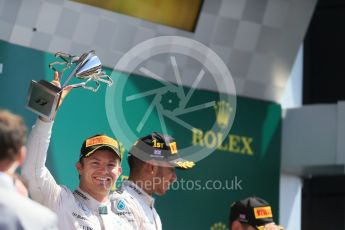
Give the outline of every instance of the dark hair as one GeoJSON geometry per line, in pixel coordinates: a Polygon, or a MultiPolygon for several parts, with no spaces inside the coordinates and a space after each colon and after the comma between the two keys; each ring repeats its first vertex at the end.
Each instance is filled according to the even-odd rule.
{"type": "MultiPolygon", "coordinates": [[[[246,230],[252,225],[245,223],[243,223],[239,221],[242,227],[242,229],[246,230]]],[[[235,220],[231,221],[230,219],[229,224],[229,230],[232,230],[232,223],[235,221],[237,220],[235,220]]]]}
{"type": "Polygon", "coordinates": [[[10,160],[14,160],[18,154],[21,147],[25,145],[27,132],[27,129],[23,120],[20,116],[14,114],[6,110],[0,110],[0,160],[4,160],[6,159],[10,160]]]}
{"type": "MultiPolygon", "coordinates": [[[[242,228],[245,230],[247,230],[251,225],[250,224],[242,223],[241,221],[242,228]]],[[[252,227],[256,228],[253,226],[252,226],[252,227]]]]}
{"type": "Polygon", "coordinates": [[[144,164],[145,162],[133,155],[130,152],[128,153],[129,155],[127,159],[130,171],[131,172],[132,172],[136,169],[135,168],[140,166],[144,164]]]}

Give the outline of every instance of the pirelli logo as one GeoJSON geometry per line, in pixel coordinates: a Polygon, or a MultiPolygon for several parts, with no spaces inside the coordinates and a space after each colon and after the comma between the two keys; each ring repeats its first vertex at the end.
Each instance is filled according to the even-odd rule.
{"type": "Polygon", "coordinates": [[[119,146],[117,141],[107,136],[98,136],[91,138],[86,141],[86,147],[94,146],[95,145],[104,144],[113,146],[117,148],[119,146]]]}
{"type": "Polygon", "coordinates": [[[169,146],[172,154],[176,154],[177,153],[177,149],[176,142],[171,142],[173,143],[169,143],[169,146]]]}
{"type": "Polygon", "coordinates": [[[255,216],[256,219],[267,218],[272,218],[272,213],[271,208],[270,206],[266,206],[264,207],[260,207],[254,208],[254,212],[255,216]]]}

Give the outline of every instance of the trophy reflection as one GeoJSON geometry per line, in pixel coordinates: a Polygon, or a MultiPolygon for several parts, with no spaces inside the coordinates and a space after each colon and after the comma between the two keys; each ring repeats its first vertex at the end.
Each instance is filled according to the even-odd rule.
{"type": "Polygon", "coordinates": [[[102,69],[102,65],[98,57],[96,56],[94,51],[82,54],[80,57],[59,52],[54,55],[62,60],[60,61],[56,61],[50,64],[49,67],[58,73],[59,79],[61,83],[61,87],[58,87],[45,80],[41,80],[37,82],[33,80],[31,82],[28,94],[26,107],[35,113],[49,120],[53,120],[55,116],[60,100],[64,88],[68,86],[73,88],[77,88],[81,87],[96,93],[100,86],[100,82],[103,82],[110,86],[112,85],[112,80],[102,69]],[[74,68],[63,83],[61,80],[63,73],[69,68],[74,68]],[[82,82],[70,85],[67,84],[73,79],[73,77],[84,81],[82,82]],[[57,70],[56,66],[61,66],[62,70],[57,70]]]}

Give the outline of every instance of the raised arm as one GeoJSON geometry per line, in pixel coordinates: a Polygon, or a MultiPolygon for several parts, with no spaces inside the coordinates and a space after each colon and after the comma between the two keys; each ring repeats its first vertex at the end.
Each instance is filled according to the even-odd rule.
{"type": "MultiPolygon", "coordinates": [[[[56,206],[59,202],[61,192],[63,188],[57,184],[55,180],[45,165],[46,161],[48,148],[50,143],[50,139],[52,131],[53,121],[48,121],[42,118],[38,118],[36,123],[33,127],[29,136],[27,146],[27,155],[22,168],[22,174],[28,182],[29,192],[33,199],[52,209],[52,210],[56,210],[56,206]]],[[[59,77],[57,71],[54,74],[54,79],[51,83],[60,87],[59,77]]],[[[59,106],[60,106],[64,98],[72,88],[66,87],[63,91],[61,101],[60,99],[59,106]]]]}
{"type": "Polygon", "coordinates": [[[49,146],[53,122],[47,122],[37,119],[36,123],[33,127],[28,139],[27,150],[27,155],[22,168],[22,174],[28,182],[29,192],[33,199],[54,210],[56,207],[54,206],[59,198],[62,188],[58,185],[46,166],[45,166],[48,148],[49,146]]]}

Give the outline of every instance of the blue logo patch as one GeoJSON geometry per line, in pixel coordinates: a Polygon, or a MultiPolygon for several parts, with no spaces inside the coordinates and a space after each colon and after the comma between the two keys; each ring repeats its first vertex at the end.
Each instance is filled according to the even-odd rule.
{"type": "Polygon", "coordinates": [[[155,149],[154,150],[154,155],[161,155],[161,150],[155,149]]]}
{"type": "Polygon", "coordinates": [[[125,209],[126,205],[125,206],[125,201],[123,200],[119,200],[117,204],[117,210],[121,211],[125,209]]]}

